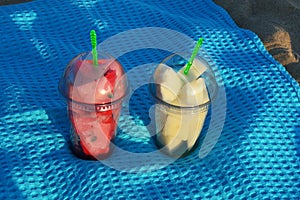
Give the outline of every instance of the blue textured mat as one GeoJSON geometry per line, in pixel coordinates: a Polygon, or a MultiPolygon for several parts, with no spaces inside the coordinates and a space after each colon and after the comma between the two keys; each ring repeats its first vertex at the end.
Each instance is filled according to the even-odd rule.
{"type": "MultiPolygon", "coordinates": [[[[2,92],[0,99],[0,199],[161,199],[165,198],[174,199],[300,199],[300,88],[282,66],[269,55],[256,35],[249,31],[238,28],[224,11],[208,0],[200,0],[193,3],[188,3],[179,0],[142,2],[133,0],[111,2],[98,0],[38,1],[27,3],[0,7],[0,87],[2,92]],[[69,128],[65,105],[57,90],[57,84],[65,66],[73,56],[91,48],[88,39],[90,29],[96,29],[102,40],[126,30],[143,27],[161,27],[176,30],[196,40],[202,35],[205,39],[204,47],[218,68],[225,86],[227,101],[226,119],[221,136],[212,151],[201,160],[198,156],[198,151],[161,169],[142,173],[133,173],[115,170],[100,162],[86,161],[76,158],[68,148],[69,128]]],[[[144,49],[123,57],[122,63],[127,71],[141,63],[151,62],[153,58],[161,59],[165,55],[150,49],[144,49]]],[[[143,139],[133,140],[134,136],[122,137],[126,133],[120,133],[116,141],[122,148],[132,152],[148,152],[156,150],[152,142],[143,139]]],[[[136,121],[147,121],[147,114],[144,107],[134,106],[131,112],[136,121]]],[[[133,129],[122,118],[120,122],[133,135],[144,131],[133,129]]],[[[140,97],[146,88],[142,89],[132,100],[137,104],[144,103],[140,97]]],[[[208,123],[203,128],[207,129],[208,123]]]]}

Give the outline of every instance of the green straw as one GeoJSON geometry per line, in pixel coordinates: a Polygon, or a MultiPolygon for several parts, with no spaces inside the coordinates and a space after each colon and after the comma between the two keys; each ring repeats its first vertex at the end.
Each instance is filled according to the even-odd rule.
{"type": "Polygon", "coordinates": [[[97,41],[96,34],[95,30],[91,30],[90,34],[90,38],[92,47],[92,54],[93,60],[93,64],[97,69],[98,63],[98,59],[97,48],[96,50],[97,46],[97,41]]]}
{"type": "Polygon", "coordinates": [[[190,67],[191,67],[194,60],[194,59],[198,53],[199,50],[202,45],[203,41],[203,38],[199,38],[199,40],[198,40],[194,49],[192,53],[191,58],[190,58],[184,71],[184,74],[187,75],[190,69],[190,67]]]}

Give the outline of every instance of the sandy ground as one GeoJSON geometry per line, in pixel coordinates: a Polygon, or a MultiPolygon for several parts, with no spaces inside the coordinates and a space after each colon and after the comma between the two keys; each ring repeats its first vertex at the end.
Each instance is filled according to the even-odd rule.
{"type": "Polygon", "coordinates": [[[13,4],[22,3],[32,1],[30,0],[0,0],[0,7],[2,5],[6,5],[13,4]]]}
{"type": "MultiPolygon", "coordinates": [[[[251,30],[257,34],[263,42],[266,48],[275,59],[285,66],[287,70],[298,82],[300,85],[300,0],[227,0],[212,0],[217,4],[224,8],[230,15],[238,25],[239,27],[251,30]]],[[[27,2],[32,0],[0,0],[0,5],[6,5],[27,2]]]]}
{"type": "Polygon", "coordinates": [[[300,85],[300,10],[300,0],[226,0],[214,0],[214,2],[225,9],[240,27],[251,30],[257,34],[263,42],[266,48],[275,59],[285,66],[287,70],[298,82],[300,85]]]}

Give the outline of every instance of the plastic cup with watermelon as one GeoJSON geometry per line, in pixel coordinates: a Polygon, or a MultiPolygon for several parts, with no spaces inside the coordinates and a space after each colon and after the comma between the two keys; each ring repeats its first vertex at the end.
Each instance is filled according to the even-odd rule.
{"type": "Polygon", "coordinates": [[[67,66],[59,83],[59,91],[67,99],[67,106],[68,114],[71,124],[71,143],[72,149],[77,156],[84,159],[105,159],[112,153],[113,147],[112,142],[116,134],[118,120],[120,115],[123,100],[127,92],[127,80],[122,65],[114,58],[108,55],[98,53],[98,65],[93,64],[92,54],[87,52],[79,55],[72,59],[67,66]]]}

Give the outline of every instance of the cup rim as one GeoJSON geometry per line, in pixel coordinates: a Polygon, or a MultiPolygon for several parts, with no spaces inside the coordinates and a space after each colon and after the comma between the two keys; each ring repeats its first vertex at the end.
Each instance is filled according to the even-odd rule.
{"type": "Polygon", "coordinates": [[[154,85],[158,85],[156,84],[151,84],[149,85],[150,89],[149,89],[152,96],[155,100],[164,105],[170,107],[177,109],[194,109],[198,108],[196,109],[203,108],[201,109],[208,107],[211,103],[214,100],[212,99],[211,99],[208,101],[202,104],[201,104],[194,106],[181,106],[173,104],[171,104],[167,102],[166,102],[161,99],[154,93],[152,88],[156,86],[154,85]]]}
{"type": "Polygon", "coordinates": [[[63,93],[61,91],[60,84],[58,87],[59,90],[61,95],[65,98],[68,103],[69,101],[77,104],[88,106],[105,107],[113,105],[123,101],[123,99],[125,99],[129,94],[128,95],[129,90],[129,89],[130,88],[126,87],[127,88],[124,94],[125,95],[123,95],[117,99],[114,100],[106,103],[88,103],[75,100],[67,96],[63,93]]]}

